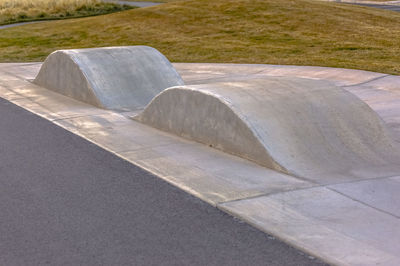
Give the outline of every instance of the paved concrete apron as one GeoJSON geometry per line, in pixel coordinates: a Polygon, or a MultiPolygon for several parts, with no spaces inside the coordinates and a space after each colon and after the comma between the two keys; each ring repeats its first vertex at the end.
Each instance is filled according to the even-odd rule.
{"type": "Polygon", "coordinates": [[[204,265],[316,265],[320,263],[246,224],[242,223],[158,178],[85,140],[7,101],[0,99],[0,183],[0,265],[204,265]]]}

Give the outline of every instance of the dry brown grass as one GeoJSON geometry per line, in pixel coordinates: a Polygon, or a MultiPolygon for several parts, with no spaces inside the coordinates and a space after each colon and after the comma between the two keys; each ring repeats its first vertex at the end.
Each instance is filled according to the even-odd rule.
{"type": "Polygon", "coordinates": [[[23,9],[32,9],[32,8],[45,10],[44,9],[50,10],[53,9],[60,9],[60,8],[64,9],[70,7],[74,7],[79,6],[83,4],[91,4],[98,3],[98,0],[0,0],[0,9],[14,9],[18,8],[23,9]]]}
{"type": "Polygon", "coordinates": [[[75,17],[91,15],[109,13],[114,10],[111,10],[119,7],[115,4],[103,3],[99,0],[0,0],[0,25],[4,24],[42,19],[60,18],[71,17],[75,17]]]}
{"type": "Polygon", "coordinates": [[[310,65],[361,69],[394,74],[400,74],[400,13],[352,5],[304,0],[190,0],[163,4],[155,7],[138,9],[97,17],[41,23],[14,28],[0,30],[0,61],[41,61],[51,52],[57,49],[122,45],[149,45],[158,49],[174,62],[220,62],[310,65]]]}

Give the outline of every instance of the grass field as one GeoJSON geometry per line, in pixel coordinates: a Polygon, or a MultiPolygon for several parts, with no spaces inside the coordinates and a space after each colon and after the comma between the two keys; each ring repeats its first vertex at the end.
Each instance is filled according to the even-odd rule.
{"type": "Polygon", "coordinates": [[[351,5],[307,0],[188,0],[168,3],[154,7],[137,9],[96,17],[42,23],[1,30],[0,39],[0,61],[6,62],[25,61],[41,61],[51,52],[57,49],[122,45],[149,45],[158,49],[174,62],[219,62],[312,65],[361,69],[394,74],[400,74],[400,13],[351,5]]]}
{"type": "Polygon", "coordinates": [[[119,5],[112,3],[104,3],[98,0],[0,0],[0,25],[5,24],[28,21],[65,18],[89,16],[94,15],[105,14],[118,11],[130,9],[129,7],[119,5]]]}

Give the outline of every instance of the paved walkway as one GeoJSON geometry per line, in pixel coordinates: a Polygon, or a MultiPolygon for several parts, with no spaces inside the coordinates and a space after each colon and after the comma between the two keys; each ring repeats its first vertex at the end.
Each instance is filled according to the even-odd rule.
{"type": "Polygon", "coordinates": [[[397,12],[400,12],[400,1],[388,1],[384,2],[370,1],[350,0],[328,0],[326,1],[333,2],[344,3],[370,7],[382,9],[389,10],[397,12]]]}
{"type": "Polygon", "coordinates": [[[359,3],[354,3],[357,5],[370,7],[382,9],[398,12],[400,12],[400,5],[395,5],[379,4],[375,4],[359,3]]]}
{"type": "Polygon", "coordinates": [[[23,25],[37,23],[42,22],[44,21],[33,21],[31,22],[24,22],[11,24],[5,25],[0,25],[0,29],[4,29],[18,26],[22,26],[23,25]]]}

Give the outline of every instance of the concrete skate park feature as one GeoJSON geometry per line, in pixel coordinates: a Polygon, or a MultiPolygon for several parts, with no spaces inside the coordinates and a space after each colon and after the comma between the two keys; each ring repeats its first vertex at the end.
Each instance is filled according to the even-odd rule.
{"type": "Polygon", "coordinates": [[[33,83],[83,102],[91,104],[101,108],[124,111],[130,111],[144,108],[158,93],[167,88],[173,86],[183,85],[183,81],[166,57],[155,49],[147,46],[131,46],[127,47],[119,47],[84,49],[68,50],[60,50],[53,53],[48,56],[33,83]]]}
{"type": "MultiPolygon", "coordinates": [[[[368,165],[363,165],[359,155],[348,163],[344,163],[347,157],[338,159],[331,147],[339,142],[330,136],[336,135],[335,127],[330,135],[326,135],[325,151],[317,146],[320,142],[307,137],[300,144],[309,145],[309,152],[323,152],[335,159],[330,166],[338,162],[339,170],[333,173],[352,173],[346,178],[313,172],[314,176],[300,178],[278,172],[202,144],[181,138],[130,119],[131,114],[101,109],[54,93],[30,82],[40,70],[42,63],[0,63],[0,96],[19,106],[45,118],[72,133],[76,134],[134,164],[196,197],[261,230],[281,239],[315,257],[320,258],[332,265],[400,265],[399,247],[400,243],[400,163],[396,161],[397,173],[392,163],[396,156],[388,154],[370,167],[376,167],[368,174],[368,165]],[[387,168],[382,165],[385,158],[389,158],[387,168]],[[361,171],[360,166],[367,167],[361,171]]],[[[204,88],[204,93],[215,88],[215,83],[207,87],[206,83],[241,81],[279,76],[315,79],[329,81],[358,97],[372,108],[383,120],[397,142],[400,142],[400,96],[399,92],[400,76],[357,70],[307,66],[296,66],[190,63],[173,63],[187,86],[197,84],[204,88]]],[[[373,125],[356,123],[349,128],[360,128],[362,137],[370,134],[371,138],[368,142],[373,150],[383,136],[373,136],[378,130],[369,131],[373,125]]],[[[316,93],[320,94],[321,103],[310,99],[310,109],[322,110],[322,104],[328,102],[327,108],[332,108],[333,102],[327,97],[321,97],[324,91],[314,87],[316,93]]],[[[236,93],[229,95],[222,91],[220,96],[225,96],[237,110],[244,107],[232,100],[236,93]]],[[[314,128],[327,131],[332,120],[323,121],[314,128]]],[[[345,121],[352,121],[359,113],[352,114],[354,107],[349,107],[345,121]]],[[[328,111],[322,113],[314,112],[311,121],[325,117],[328,111]]],[[[270,141],[285,141],[284,135],[270,141]]],[[[34,186],[30,186],[36,193],[38,186],[33,179],[34,186]]],[[[294,82],[275,87],[277,94],[279,89],[294,82]]],[[[339,103],[335,108],[341,112],[343,105],[339,103]]],[[[305,93],[298,93],[294,96],[309,96],[305,93]]],[[[291,99],[285,106],[294,106],[291,99]]],[[[348,99],[348,103],[357,103],[354,99],[348,99]]],[[[337,89],[328,85],[325,90],[337,89]]],[[[300,122],[303,116],[295,114],[300,122]]],[[[126,176],[126,181],[132,180],[132,176],[126,176]]],[[[281,90],[282,98],[287,93],[281,90]]],[[[281,119],[287,118],[283,112],[281,119]]],[[[373,160],[367,157],[364,162],[373,160]]],[[[263,116],[264,121],[271,120],[263,116]]],[[[275,97],[275,102],[281,98],[275,97]]],[[[357,136],[353,139],[363,139],[357,136]]]]}
{"type": "Polygon", "coordinates": [[[354,95],[325,81],[283,77],[269,78],[189,86],[180,86],[167,89],[158,95],[135,119],[157,128],[216,148],[229,153],[245,158],[272,169],[300,177],[313,177],[321,175],[337,176],[339,181],[342,176],[364,177],[373,173],[375,177],[399,172],[400,153],[397,144],[391,137],[380,117],[366,104],[354,95]]]}

